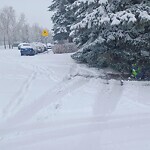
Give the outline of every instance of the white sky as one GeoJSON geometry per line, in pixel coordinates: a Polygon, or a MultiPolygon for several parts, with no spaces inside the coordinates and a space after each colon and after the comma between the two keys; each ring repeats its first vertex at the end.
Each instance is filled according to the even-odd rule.
{"type": "Polygon", "coordinates": [[[31,25],[35,23],[37,23],[41,26],[45,28],[51,29],[52,27],[51,16],[51,12],[47,11],[48,10],[48,6],[50,6],[52,0],[0,0],[0,9],[1,9],[6,6],[12,6],[15,10],[18,17],[21,13],[24,13],[26,17],[27,22],[31,25]]]}

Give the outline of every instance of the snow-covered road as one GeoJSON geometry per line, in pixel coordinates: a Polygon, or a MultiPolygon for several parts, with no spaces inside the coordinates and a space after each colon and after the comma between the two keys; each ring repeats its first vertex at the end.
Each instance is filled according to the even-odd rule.
{"type": "Polygon", "coordinates": [[[120,85],[120,81],[110,80],[108,85],[106,80],[97,77],[104,75],[104,71],[86,67],[85,65],[77,64],[70,58],[70,54],[55,55],[51,52],[30,57],[26,56],[21,57],[18,50],[0,50],[0,150],[84,150],[150,150],[150,83],[148,82],[125,81],[123,86],[120,85]]]}

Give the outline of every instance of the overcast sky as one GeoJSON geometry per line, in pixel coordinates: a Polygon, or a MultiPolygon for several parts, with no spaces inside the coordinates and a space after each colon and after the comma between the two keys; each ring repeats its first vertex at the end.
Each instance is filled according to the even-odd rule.
{"type": "Polygon", "coordinates": [[[35,23],[37,23],[41,26],[45,28],[51,29],[52,27],[51,16],[51,12],[47,11],[48,10],[48,6],[50,5],[52,0],[0,0],[0,9],[6,6],[12,6],[15,10],[18,17],[21,13],[24,13],[26,17],[28,23],[31,25],[35,23]]]}

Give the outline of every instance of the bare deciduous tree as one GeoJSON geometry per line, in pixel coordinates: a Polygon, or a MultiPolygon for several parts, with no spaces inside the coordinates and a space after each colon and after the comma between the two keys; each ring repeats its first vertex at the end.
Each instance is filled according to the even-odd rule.
{"type": "Polygon", "coordinates": [[[15,10],[11,7],[4,7],[1,11],[0,16],[0,20],[1,24],[0,27],[3,32],[2,32],[3,34],[4,46],[6,49],[6,41],[8,42],[9,48],[11,48],[13,41],[13,37],[12,33],[13,34],[16,27],[16,21],[15,10]]]}
{"type": "MultiPolygon", "coordinates": [[[[38,24],[35,24],[31,26],[27,23],[26,18],[24,14],[21,14],[19,18],[17,19],[15,14],[15,10],[11,7],[4,7],[4,8],[0,10],[0,40],[3,42],[5,50],[7,45],[10,47],[8,48],[12,48],[14,43],[25,42],[45,42],[45,40],[41,35],[43,30],[42,26],[41,28],[38,24]]],[[[49,37],[47,37],[47,42],[50,42],[52,37],[51,33],[49,37]]]]}

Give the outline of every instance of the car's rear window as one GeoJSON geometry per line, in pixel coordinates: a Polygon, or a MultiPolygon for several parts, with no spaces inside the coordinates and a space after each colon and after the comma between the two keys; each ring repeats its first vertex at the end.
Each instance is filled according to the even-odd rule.
{"type": "Polygon", "coordinates": [[[30,46],[30,44],[23,44],[23,46],[30,46]]]}

